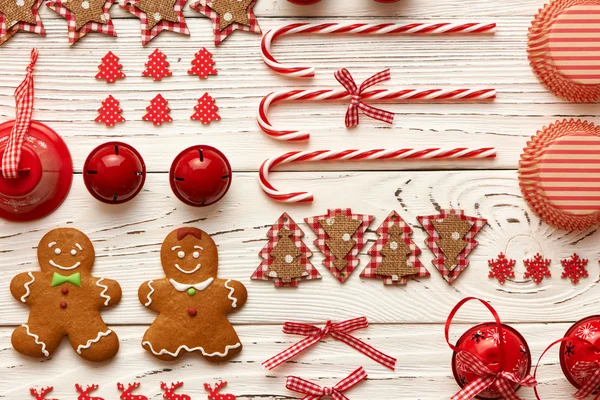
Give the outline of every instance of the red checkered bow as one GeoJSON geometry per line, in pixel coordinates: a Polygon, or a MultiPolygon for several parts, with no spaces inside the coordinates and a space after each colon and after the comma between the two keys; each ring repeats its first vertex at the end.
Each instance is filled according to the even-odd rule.
{"type": "Polygon", "coordinates": [[[522,379],[509,372],[502,371],[495,373],[488,368],[483,362],[471,353],[464,351],[459,351],[456,356],[456,363],[462,366],[463,371],[475,374],[480,377],[469,384],[451,398],[451,400],[470,400],[487,389],[492,386],[500,393],[503,399],[514,400],[521,400],[513,388],[514,383],[522,386],[533,387],[537,385],[537,381],[529,374],[522,379]]]}
{"type": "MultiPolygon", "coordinates": [[[[573,367],[571,371],[572,376],[587,377],[587,378],[580,388],[574,395],[575,399],[581,400],[585,399],[596,391],[600,385],[600,365],[598,362],[582,361],[578,361],[573,367]]],[[[594,397],[594,400],[600,399],[600,393],[594,397]]]]}
{"type": "Polygon", "coordinates": [[[348,376],[331,388],[327,387],[322,387],[316,384],[295,376],[291,376],[287,378],[286,387],[290,390],[306,395],[302,400],[318,400],[324,397],[330,397],[335,400],[350,400],[343,393],[362,381],[367,378],[367,374],[363,367],[360,367],[348,376]]]}
{"type": "Polygon", "coordinates": [[[270,370],[291,359],[308,348],[329,336],[352,347],[384,366],[393,370],[395,369],[396,359],[381,352],[351,335],[349,333],[360,329],[364,329],[368,327],[368,322],[365,316],[359,318],[353,319],[338,323],[332,323],[332,321],[327,321],[325,327],[321,328],[311,325],[287,322],[284,324],[283,333],[306,336],[306,338],[266,361],[261,365],[270,370]]]}
{"type": "Polygon", "coordinates": [[[346,89],[351,96],[351,101],[346,114],[346,127],[353,127],[359,125],[359,109],[366,115],[371,118],[379,120],[389,124],[393,123],[394,117],[394,113],[371,106],[362,102],[361,97],[363,91],[383,81],[390,80],[391,76],[389,68],[374,75],[363,82],[358,88],[352,76],[348,70],[344,68],[339,70],[334,74],[339,83],[346,89]]]}
{"type": "Polygon", "coordinates": [[[16,89],[14,93],[16,105],[16,119],[12,129],[4,155],[2,159],[2,174],[5,179],[16,179],[19,175],[19,166],[24,138],[30,128],[32,116],[34,100],[34,91],[33,70],[38,57],[38,51],[35,47],[31,52],[31,59],[30,63],[26,69],[27,73],[22,83],[16,89]]]}

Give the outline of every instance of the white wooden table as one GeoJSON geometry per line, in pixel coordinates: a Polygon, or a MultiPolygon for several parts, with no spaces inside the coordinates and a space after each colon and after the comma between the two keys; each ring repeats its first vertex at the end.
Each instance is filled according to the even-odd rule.
{"type": "MultiPolygon", "coordinates": [[[[90,34],[70,49],[67,44],[65,20],[43,7],[42,16],[48,33],[47,38],[21,33],[0,48],[0,121],[14,118],[13,90],[22,79],[31,47],[38,46],[35,118],[51,126],[64,137],[72,152],[76,171],[72,191],[63,206],[47,219],[24,224],[0,223],[0,399],[29,399],[29,386],[54,385],[53,398],[76,399],[73,384],[101,384],[96,396],[117,400],[116,382],[141,381],[141,393],[152,399],[161,399],[159,381],[182,381],[194,400],[207,398],[201,384],[221,379],[229,381],[228,391],[243,399],[291,399],[301,397],[285,389],[285,376],[293,374],[331,386],[361,364],[369,371],[369,379],[348,394],[353,399],[448,399],[458,388],[450,372],[451,351],[443,340],[443,322],[455,302],[468,295],[489,299],[504,320],[518,329],[529,342],[535,362],[548,343],[562,336],[573,321],[598,313],[597,286],[600,281],[596,230],[568,233],[546,226],[531,211],[520,196],[516,170],[521,149],[536,130],[563,117],[596,118],[597,105],[567,104],[546,91],[531,72],[526,56],[526,34],[532,16],[543,4],[541,0],[406,0],[387,6],[370,0],[323,0],[321,5],[303,8],[281,0],[260,0],[255,9],[264,31],[281,24],[300,21],[465,21],[498,22],[498,33],[491,37],[338,37],[333,40],[323,36],[297,37],[279,41],[274,51],[281,60],[298,60],[318,67],[315,79],[297,80],[277,76],[264,65],[259,54],[260,36],[238,31],[216,50],[212,44],[211,22],[185,7],[191,38],[164,32],[144,49],[140,43],[139,21],[115,6],[112,11],[119,38],[90,34]],[[122,303],[102,315],[120,336],[122,348],[113,361],[98,365],[83,362],[65,342],[51,360],[26,359],[11,348],[10,332],[27,319],[28,309],[14,300],[9,293],[9,280],[19,272],[38,269],[35,249],[43,233],[55,227],[75,226],[92,237],[98,255],[94,274],[119,280],[124,292],[122,303]],[[137,301],[137,288],[146,278],[164,276],[159,261],[159,246],[168,232],[180,226],[196,226],[212,234],[220,249],[220,276],[240,280],[248,287],[249,301],[243,310],[232,317],[246,348],[237,359],[214,367],[193,354],[171,363],[158,362],[139,346],[142,334],[156,316],[137,301]],[[285,144],[266,137],[254,122],[258,103],[267,92],[288,88],[339,87],[332,74],[340,67],[348,67],[359,82],[387,66],[393,70],[389,87],[473,86],[498,88],[498,100],[489,104],[410,104],[385,106],[399,114],[391,127],[363,117],[359,128],[348,131],[344,126],[345,104],[288,103],[269,114],[276,125],[309,128],[313,134],[309,144],[285,144]],[[314,252],[313,263],[323,275],[323,280],[304,283],[296,290],[275,290],[272,284],[248,279],[260,261],[257,253],[265,245],[267,228],[286,210],[297,222],[335,207],[350,207],[356,212],[376,215],[359,268],[343,286],[321,264],[322,256],[311,243],[315,236],[307,227],[305,241],[314,252]],[[407,147],[497,146],[497,160],[468,163],[424,163],[312,164],[272,175],[281,189],[300,187],[313,190],[317,198],[312,205],[276,205],[259,190],[256,170],[264,158],[294,149],[392,148],[407,147]],[[150,171],[142,194],[126,205],[108,206],[93,199],[84,188],[81,171],[86,156],[96,146],[108,140],[122,140],[139,149],[150,171]],[[479,246],[470,257],[471,265],[451,287],[432,266],[416,216],[435,213],[439,208],[463,208],[467,214],[484,216],[490,223],[478,236],[479,246]],[[415,228],[414,240],[424,250],[421,259],[433,275],[404,287],[384,287],[380,281],[358,278],[369,259],[365,252],[376,237],[373,231],[394,208],[415,228]],[[169,188],[167,172],[174,157],[187,146],[203,143],[224,150],[235,170],[231,190],[223,200],[210,208],[191,208],[179,202],[169,188]],[[259,363],[297,340],[281,333],[282,322],[290,320],[318,323],[330,319],[343,319],[366,315],[373,326],[356,335],[399,359],[399,372],[393,373],[340,343],[327,341],[271,373],[262,369],[259,363]],[[503,251],[518,261],[517,279],[502,286],[488,278],[487,260],[503,251]],[[590,260],[590,277],[577,286],[560,278],[560,260],[575,252],[590,260]],[[553,260],[553,277],[538,286],[523,277],[523,260],[538,252],[553,260]],[[127,78],[111,86],[94,78],[101,57],[110,49],[121,58],[127,78]],[[111,93],[121,102],[127,122],[111,129],[93,122],[101,101],[111,93]],[[204,46],[213,52],[220,73],[204,81],[186,74],[195,51],[204,46]],[[148,56],[156,46],[166,54],[174,75],[158,83],[140,76],[148,56]],[[207,90],[217,101],[223,121],[204,126],[189,119],[198,98],[207,90]],[[159,92],[170,101],[174,122],[158,128],[142,120],[147,104],[159,92]]],[[[561,374],[555,351],[544,360],[540,378],[543,399],[565,399],[574,391],[561,374]]],[[[452,333],[454,340],[471,325],[491,319],[481,307],[471,306],[462,311],[452,333]]],[[[534,398],[531,389],[519,391],[526,400],[534,398]]]]}

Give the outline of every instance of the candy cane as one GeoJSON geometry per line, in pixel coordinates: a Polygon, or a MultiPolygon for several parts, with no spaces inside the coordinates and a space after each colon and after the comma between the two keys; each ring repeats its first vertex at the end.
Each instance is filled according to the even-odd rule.
{"type": "MultiPolygon", "coordinates": [[[[280,91],[269,94],[263,98],[260,104],[257,118],[260,126],[264,132],[275,139],[285,141],[297,141],[308,140],[311,134],[307,131],[289,130],[274,127],[269,120],[267,115],[270,107],[275,103],[285,101],[304,101],[308,100],[319,101],[349,100],[352,96],[344,89],[316,89],[314,90],[302,90],[280,91]]],[[[447,89],[435,88],[433,89],[407,89],[387,90],[381,89],[362,92],[361,100],[369,100],[403,102],[441,100],[448,101],[474,101],[491,100],[496,98],[496,89],[447,89]]]]}
{"type": "Polygon", "coordinates": [[[259,183],[263,191],[270,197],[278,201],[292,203],[313,201],[313,194],[308,192],[280,192],[268,180],[270,172],[279,165],[298,162],[317,161],[328,161],[339,160],[343,161],[354,160],[425,160],[430,159],[434,160],[447,159],[478,159],[493,158],[497,155],[495,148],[481,148],[473,149],[465,148],[443,149],[438,148],[418,149],[407,148],[394,150],[377,149],[369,150],[358,150],[354,149],[337,151],[326,150],[308,151],[294,151],[270,158],[264,161],[259,171],[259,183]]]}
{"type": "Polygon", "coordinates": [[[458,34],[471,34],[494,33],[496,29],[496,23],[485,24],[481,23],[415,23],[393,24],[389,23],[379,24],[369,24],[361,23],[351,24],[329,23],[317,24],[297,23],[282,26],[271,30],[264,35],[262,40],[261,49],[264,62],[272,69],[278,73],[292,77],[312,77],[315,73],[315,68],[281,63],[275,59],[271,53],[271,46],[274,40],[284,35],[299,34],[334,34],[338,33],[368,35],[385,35],[400,34],[423,35],[458,34]]]}

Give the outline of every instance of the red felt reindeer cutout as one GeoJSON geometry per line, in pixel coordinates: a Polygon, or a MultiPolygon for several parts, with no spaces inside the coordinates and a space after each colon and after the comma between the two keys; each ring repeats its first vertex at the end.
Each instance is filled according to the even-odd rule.
{"type": "Polygon", "coordinates": [[[205,390],[209,392],[208,400],[236,400],[236,396],[235,396],[231,394],[219,394],[220,389],[221,389],[227,385],[227,382],[220,381],[222,382],[218,382],[215,386],[214,389],[207,383],[204,384],[205,390]]]}
{"type": "Polygon", "coordinates": [[[52,391],[54,387],[50,386],[49,387],[45,387],[41,388],[39,392],[34,388],[30,388],[30,394],[37,400],[57,400],[55,399],[46,399],[45,395],[52,391]]]}
{"type": "Polygon", "coordinates": [[[90,392],[96,390],[100,386],[96,385],[98,384],[88,385],[85,390],[78,384],[76,384],[75,387],[76,391],[81,394],[77,397],[77,400],[104,400],[103,398],[99,397],[91,397],[89,394],[90,392]]]}
{"type": "Polygon", "coordinates": [[[183,382],[181,382],[171,383],[170,389],[165,382],[161,382],[161,389],[165,391],[164,395],[163,393],[163,398],[169,400],[191,400],[191,397],[187,395],[183,394],[178,394],[174,393],[176,389],[177,389],[182,386],[183,386],[183,382]]]}
{"type": "Polygon", "coordinates": [[[117,387],[118,389],[121,393],[120,398],[120,400],[147,400],[149,399],[145,396],[141,395],[135,395],[131,393],[134,390],[139,387],[140,387],[140,383],[139,382],[135,382],[132,384],[128,384],[128,386],[126,390],[124,386],[124,385],[120,383],[117,383],[117,387]]]}

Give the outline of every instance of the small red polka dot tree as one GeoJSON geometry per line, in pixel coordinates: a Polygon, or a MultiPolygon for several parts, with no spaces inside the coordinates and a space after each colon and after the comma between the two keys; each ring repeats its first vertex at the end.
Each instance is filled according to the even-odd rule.
{"type": "Polygon", "coordinates": [[[201,48],[195,55],[195,59],[190,63],[194,66],[188,70],[188,74],[193,75],[197,75],[201,78],[206,78],[210,75],[217,75],[217,70],[212,66],[216,63],[212,58],[212,54],[205,48],[201,48]]]}
{"type": "Polygon", "coordinates": [[[171,110],[168,106],[167,100],[163,98],[161,94],[158,94],[155,98],[151,100],[150,105],[145,109],[149,112],[141,118],[144,119],[142,120],[151,122],[155,125],[160,125],[164,122],[172,122],[172,119],[169,113],[171,110]]]}
{"type": "Polygon", "coordinates": [[[155,80],[161,81],[163,77],[168,77],[172,75],[172,73],[169,69],[170,63],[166,60],[167,56],[158,49],[155,49],[153,53],[150,54],[148,61],[145,65],[147,68],[142,72],[142,76],[146,77],[150,76],[155,80]]]}
{"type": "Polygon", "coordinates": [[[125,74],[121,70],[122,66],[119,62],[119,58],[113,53],[110,51],[102,58],[101,63],[98,67],[100,71],[96,74],[95,79],[104,79],[108,83],[115,83],[115,80],[125,78],[125,74]]]}
{"type": "Polygon", "coordinates": [[[105,100],[101,102],[103,106],[98,109],[99,114],[95,121],[96,122],[105,123],[105,125],[111,127],[118,123],[125,122],[125,118],[121,114],[123,110],[119,106],[119,102],[110,94],[105,100]]]}
{"type": "Polygon", "coordinates": [[[194,107],[195,113],[191,117],[192,120],[199,120],[204,124],[208,124],[212,121],[217,121],[222,118],[215,112],[219,110],[215,103],[215,99],[211,97],[207,92],[198,100],[198,104],[194,107]]]}

